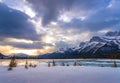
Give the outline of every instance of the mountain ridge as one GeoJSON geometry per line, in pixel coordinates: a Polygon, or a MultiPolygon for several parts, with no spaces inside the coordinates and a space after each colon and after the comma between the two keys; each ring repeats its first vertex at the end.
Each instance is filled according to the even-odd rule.
{"type": "Polygon", "coordinates": [[[70,48],[66,50],[63,51],[65,52],[59,52],[59,51],[47,54],[41,56],[40,54],[39,57],[42,58],[88,58],[86,57],[91,58],[96,58],[94,57],[99,58],[104,58],[108,57],[113,54],[120,53],[120,31],[110,31],[112,32],[108,32],[103,36],[94,36],[87,42],[81,42],[79,46],[79,47],[74,48],[70,48]]]}

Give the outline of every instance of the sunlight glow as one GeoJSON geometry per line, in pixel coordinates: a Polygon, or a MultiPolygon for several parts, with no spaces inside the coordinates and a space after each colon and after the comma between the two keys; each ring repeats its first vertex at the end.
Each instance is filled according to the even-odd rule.
{"type": "Polygon", "coordinates": [[[20,39],[12,38],[8,38],[6,39],[5,40],[5,41],[12,42],[19,42],[28,43],[32,43],[34,42],[30,40],[20,39]]]}
{"type": "Polygon", "coordinates": [[[57,25],[57,23],[55,22],[51,22],[52,25],[57,25]]]}
{"type": "Polygon", "coordinates": [[[22,53],[30,55],[37,55],[36,52],[38,50],[34,49],[29,49],[31,50],[27,49],[22,49],[10,46],[0,46],[0,52],[6,55],[17,54],[18,53],[22,53]]]}
{"type": "Polygon", "coordinates": [[[24,12],[32,18],[35,17],[36,14],[35,13],[32,9],[26,6],[24,8],[24,12]]]}
{"type": "Polygon", "coordinates": [[[46,28],[43,28],[42,25],[42,18],[37,18],[33,19],[29,19],[29,21],[33,23],[35,27],[35,29],[38,35],[39,34],[44,34],[46,32],[46,28]]]}
{"type": "Polygon", "coordinates": [[[45,46],[41,49],[23,49],[10,46],[0,46],[0,52],[3,54],[9,56],[7,55],[11,55],[21,53],[26,54],[31,56],[35,56],[41,54],[50,53],[54,51],[55,49],[55,47],[53,46],[45,46]]]}
{"type": "Polygon", "coordinates": [[[81,20],[83,21],[87,18],[84,16],[80,17],[81,20]]]}
{"type": "Polygon", "coordinates": [[[64,14],[60,16],[59,20],[66,22],[70,22],[71,20],[71,18],[64,14]]]}
{"type": "Polygon", "coordinates": [[[10,53],[10,49],[11,50],[15,49],[11,46],[0,46],[0,52],[6,55],[12,54],[10,53]]]}
{"type": "Polygon", "coordinates": [[[55,40],[57,40],[53,37],[49,35],[46,36],[42,38],[42,42],[49,43],[54,43],[55,40]]]}
{"type": "Polygon", "coordinates": [[[51,53],[55,51],[55,47],[53,46],[44,46],[44,48],[42,49],[37,50],[36,53],[37,54],[42,54],[51,53]]]}
{"type": "Polygon", "coordinates": [[[24,50],[20,49],[15,49],[17,50],[11,50],[11,53],[17,53],[15,54],[22,53],[30,55],[36,55],[38,55],[34,53],[36,53],[36,50],[34,49],[30,50],[22,49],[24,50]]]}

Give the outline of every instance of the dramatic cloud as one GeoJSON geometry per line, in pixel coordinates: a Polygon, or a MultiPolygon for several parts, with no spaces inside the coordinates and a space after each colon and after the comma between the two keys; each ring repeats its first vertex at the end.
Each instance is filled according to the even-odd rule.
{"type": "Polygon", "coordinates": [[[7,6],[20,11],[25,13],[31,17],[32,19],[35,15],[34,11],[32,11],[32,10],[28,5],[25,0],[3,0],[1,1],[7,5],[7,6]]]}
{"type": "Polygon", "coordinates": [[[21,12],[17,10],[12,9],[1,3],[0,4],[0,38],[10,38],[8,37],[13,38],[23,39],[34,40],[38,40],[38,35],[36,33],[35,28],[29,20],[28,14],[27,16],[26,14],[21,12]]]}
{"type": "Polygon", "coordinates": [[[120,24],[120,10],[119,12],[120,8],[119,6],[120,4],[120,1],[115,2],[118,3],[116,4],[115,4],[111,7],[113,8],[105,8],[88,17],[88,18],[84,20],[84,26],[88,27],[89,29],[93,31],[93,30],[97,31],[95,30],[108,29],[112,28],[113,29],[117,27],[115,26],[120,24]],[[118,4],[119,3],[119,5],[118,4]]]}
{"type": "Polygon", "coordinates": [[[20,41],[20,39],[18,43],[18,41],[15,41],[15,39],[10,39],[12,38],[3,40],[3,42],[0,42],[0,45],[3,46],[12,46],[17,48],[28,49],[41,49],[45,46],[53,46],[53,45],[49,43],[45,43],[38,41],[26,41],[28,40],[20,41]]]}
{"type": "Polygon", "coordinates": [[[116,0],[115,0],[113,4],[112,2],[114,1],[111,1],[111,3],[107,3],[109,4],[104,7],[102,5],[101,9],[96,9],[96,11],[92,11],[93,13],[88,15],[87,17],[83,18],[77,18],[77,17],[72,19],[70,22],[59,22],[60,26],[64,28],[74,28],[82,31],[82,32],[87,30],[93,32],[99,31],[105,29],[117,30],[120,29],[120,7],[119,8],[120,4],[120,1],[116,0]]]}
{"type": "Polygon", "coordinates": [[[88,11],[98,8],[98,9],[107,5],[109,4],[107,3],[111,0],[34,0],[36,1],[31,0],[27,0],[28,2],[32,4],[32,6],[37,13],[37,15],[42,16],[42,22],[43,26],[47,25],[48,24],[52,21],[56,21],[60,15],[61,14],[67,11],[71,11],[73,9],[77,9],[78,12],[84,11],[88,11]]]}
{"type": "Polygon", "coordinates": [[[66,0],[34,0],[36,1],[30,0],[26,0],[31,3],[34,9],[37,13],[38,16],[42,16],[42,22],[43,26],[44,26],[48,24],[52,21],[58,20],[57,19],[58,15],[59,16],[61,10],[62,12],[65,8],[65,10],[70,8],[70,7],[72,4],[74,0],[68,0],[70,1],[66,0]]]}
{"type": "Polygon", "coordinates": [[[0,0],[0,11],[0,52],[2,52],[8,54],[13,53],[13,52],[20,53],[20,52],[28,54],[28,50],[30,55],[31,51],[34,55],[39,54],[51,52],[55,51],[61,48],[65,49],[70,47],[79,46],[79,43],[83,41],[87,41],[94,35],[102,35],[107,32],[112,30],[120,30],[120,0],[19,0],[0,0]],[[1,49],[5,49],[9,47],[9,51],[6,53],[6,51],[1,49]],[[14,51],[10,50],[14,48],[14,51]]]}

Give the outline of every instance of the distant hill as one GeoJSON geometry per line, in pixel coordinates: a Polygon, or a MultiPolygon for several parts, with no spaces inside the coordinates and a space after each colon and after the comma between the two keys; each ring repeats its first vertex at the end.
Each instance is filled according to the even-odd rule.
{"type": "Polygon", "coordinates": [[[4,56],[1,52],[0,54],[0,58],[6,57],[5,56],[5,54],[4,56]]]}
{"type": "Polygon", "coordinates": [[[16,57],[25,58],[29,56],[27,54],[19,53],[20,54],[15,54],[16,57]]]}

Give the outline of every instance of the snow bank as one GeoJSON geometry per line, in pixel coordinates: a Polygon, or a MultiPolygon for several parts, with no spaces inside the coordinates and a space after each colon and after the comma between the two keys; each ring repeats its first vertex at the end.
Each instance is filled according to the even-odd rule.
{"type": "Polygon", "coordinates": [[[49,67],[45,66],[38,66],[35,68],[30,68],[26,69],[22,66],[20,66],[15,68],[11,71],[7,71],[7,67],[0,67],[0,83],[120,83],[120,68],[104,67],[92,67],[76,66],[67,66],[69,67],[65,66],[66,67],[62,66],[49,67]]]}

